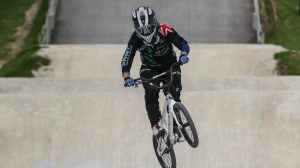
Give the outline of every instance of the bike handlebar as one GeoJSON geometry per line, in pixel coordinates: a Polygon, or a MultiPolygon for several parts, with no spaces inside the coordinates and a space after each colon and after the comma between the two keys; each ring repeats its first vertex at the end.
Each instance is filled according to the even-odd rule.
{"type": "MultiPolygon", "coordinates": [[[[135,87],[138,87],[138,85],[143,83],[147,83],[153,87],[160,90],[160,89],[164,89],[168,87],[172,84],[173,80],[173,67],[177,65],[182,65],[180,61],[177,62],[172,64],[170,68],[170,70],[163,72],[159,74],[148,79],[144,78],[138,78],[134,79],[135,83],[135,87]],[[170,81],[166,84],[161,86],[157,86],[150,81],[158,78],[168,73],[169,73],[170,73],[170,81]]],[[[125,83],[124,86],[126,87],[125,83]]]]}

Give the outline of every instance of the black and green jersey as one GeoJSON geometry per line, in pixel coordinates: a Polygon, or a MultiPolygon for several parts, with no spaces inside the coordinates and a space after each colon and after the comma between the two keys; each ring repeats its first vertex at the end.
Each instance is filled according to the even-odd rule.
{"type": "Polygon", "coordinates": [[[157,37],[156,36],[157,40],[155,44],[148,44],[138,37],[135,31],[129,40],[128,45],[122,59],[121,64],[122,68],[122,72],[130,72],[132,64],[136,51],[139,50],[141,59],[142,65],[151,68],[163,68],[169,66],[174,63],[177,59],[175,53],[173,49],[173,44],[181,51],[189,52],[189,47],[187,41],[182,38],[174,29],[165,24],[161,24],[157,37]]]}

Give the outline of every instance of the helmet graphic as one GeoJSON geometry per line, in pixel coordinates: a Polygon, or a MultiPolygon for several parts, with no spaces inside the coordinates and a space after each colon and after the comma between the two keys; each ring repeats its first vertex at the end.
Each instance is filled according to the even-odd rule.
{"type": "Polygon", "coordinates": [[[151,8],[142,6],[142,7],[137,8],[133,13],[132,17],[135,30],[139,37],[143,39],[146,43],[152,43],[153,36],[157,34],[159,23],[158,25],[158,20],[157,20],[154,12],[151,8]]]}

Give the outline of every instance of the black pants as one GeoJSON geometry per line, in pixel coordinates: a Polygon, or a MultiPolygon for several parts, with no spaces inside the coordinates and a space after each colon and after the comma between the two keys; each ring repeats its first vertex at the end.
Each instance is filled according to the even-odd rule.
{"type": "MultiPolygon", "coordinates": [[[[161,115],[159,107],[159,100],[158,102],[159,96],[159,91],[161,90],[158,90],[148,84],[144,83],[143,82],[143,86],[145,90],[145,102],[146,108],[151,125],[152,126],[157,123],[158,123],[161,117],[161,115]]],[[[181,80],[181,71],[180,66],[174,66],[173,69],[173,81],[171,86],[170,87],[170,91],[175,101],[181,102],[180,101],[180,93],[182,89],[181,80]]],[[[146,78],[148,79],[163,72],[167,71],[171,68],[169,67],[164,68],[160,69],[152,68],[142,66],[140,71],[140,75],[142,78],[146,78]]],[[[166,74],[166,75],[160,77],[152,81],[153,84],[158,85],[162,82],[164,84],[169,82],[170,80],[170,74],[166,74]]]]}

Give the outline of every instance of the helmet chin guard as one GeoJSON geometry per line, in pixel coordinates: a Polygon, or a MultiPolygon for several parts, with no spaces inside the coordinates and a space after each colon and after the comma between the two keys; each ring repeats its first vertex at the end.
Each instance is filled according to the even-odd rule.
{"type": "Polygon", "coordinates": [[[157,35],[154,35],[151,40],[152,41],[148,42],[143,39],[143,43],[147,46],[151,46],[159,43],[160,39],[161,38],[157,35]]]}
{"type": "Polygon", "coordinates": [[[157,31],[157,27],[155,27],[155,28],[151,34],[147,35],[143,35],[138,31],[136,31],[139,37],[143,39],[143,41],[149,44],[154,43],[157,41],[159,37],[158,38],[157,31]]]}

